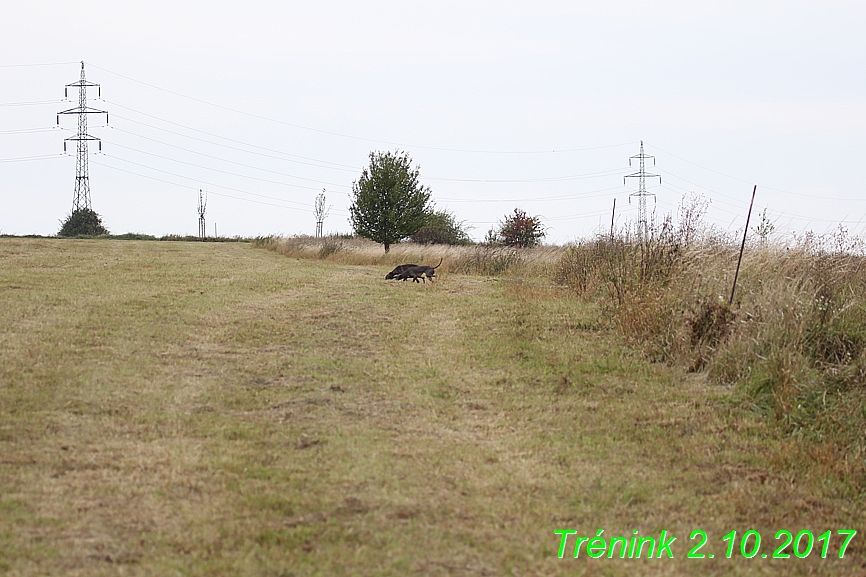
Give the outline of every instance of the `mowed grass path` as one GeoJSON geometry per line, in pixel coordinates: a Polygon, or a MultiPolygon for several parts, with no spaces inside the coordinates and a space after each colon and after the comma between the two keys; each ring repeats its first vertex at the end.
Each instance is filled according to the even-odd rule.
{"type": "Polygon", "coordinates": [[[864,535],[858,535],[841,561],[835,535],[828,558],[786,559],[724,559],[723,534],[757,529],[765,536],[761,553],[773,553],[775,531],[863,529],[859,505],[807,487],[776,463],[784,441],[762,419],[725,404],[725,392],[665,366],[648,364],[595,325],[595,311],[537,280],[529,284],[450,275],[428,285],[384,282],[380,268],[291,259],[243,244],[2,239],[0,254],[0,575],[270,575],[864,575],[864,535]],[[592,536],[603,527],[605,536],[672,533],[675,559],[609,559],[557,558],[557,528],[592,536]],[[711,537],[703,551],[716,559],[688,560],[689,533],[699,528],[711,537]]]}

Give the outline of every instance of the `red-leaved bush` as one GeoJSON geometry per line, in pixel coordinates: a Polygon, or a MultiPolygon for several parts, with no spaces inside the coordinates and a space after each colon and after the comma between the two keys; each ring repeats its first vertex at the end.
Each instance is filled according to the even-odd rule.
{"type": "Polygon", "coordinates": [[[498,232],[499,240],[502,244],[513,247],[530,248],[539,245],[546,233],[539,217],[530,216],[527,212],[515,207],[513,214],[506,215],[504,219],[500,224],[500,228],[498,232]]]}

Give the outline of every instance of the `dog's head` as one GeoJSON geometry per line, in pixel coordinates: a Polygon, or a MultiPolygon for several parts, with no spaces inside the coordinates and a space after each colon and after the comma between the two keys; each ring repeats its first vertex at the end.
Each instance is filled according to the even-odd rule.
{"type": "Polygon", "coordinates": [[[398,276],[408,269],[418,265],[412,264],[403,264],[396,267],[390,272],[385,276],[385,280],[397,279],[400,280],[398,276]]]}

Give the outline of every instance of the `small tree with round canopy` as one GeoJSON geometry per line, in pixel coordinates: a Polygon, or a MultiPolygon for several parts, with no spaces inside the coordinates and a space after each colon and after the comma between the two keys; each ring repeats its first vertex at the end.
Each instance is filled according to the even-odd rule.
{"type": "Polygon", "coordinates": [[[358,181],[352,183],[353,197],[350,208],[350,221],[356,234],[382,244],[387,254],[391,246],[417,232],[427,221],[428,216],[432,211],[431,190],[419,182],[420,167],[412,168],[412,160],[406,151],[382,152],[375,151],[370,153],[370,165],[364,169],[358,181]]]}

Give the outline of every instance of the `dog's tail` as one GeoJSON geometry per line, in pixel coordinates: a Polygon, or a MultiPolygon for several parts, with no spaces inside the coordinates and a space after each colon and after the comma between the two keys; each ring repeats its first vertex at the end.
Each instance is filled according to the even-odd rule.
{"type": "Polygon", "coordinates": [[[438,268],[442,263],[443,259],[444,258],[440,257],[440,262],[435,266],[431,268],[435,269],[438,268]]]}

